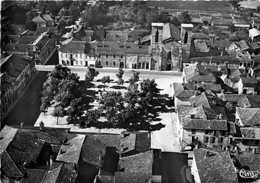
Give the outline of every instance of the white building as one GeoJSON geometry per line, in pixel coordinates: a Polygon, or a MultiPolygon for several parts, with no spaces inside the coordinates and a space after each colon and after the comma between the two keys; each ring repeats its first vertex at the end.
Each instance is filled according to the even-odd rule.
{"type": "Polygon", "coordinates": [[[66,66],[83,66],[81,67],[88,66],[95,66],[97,59],[97,55],[96,57],[95,51],[92,46],[84,41],[73,41],[74,40],[71,41],[65,45],[62,45],[58,50],[59,60],[59,64],[66,66]]]}

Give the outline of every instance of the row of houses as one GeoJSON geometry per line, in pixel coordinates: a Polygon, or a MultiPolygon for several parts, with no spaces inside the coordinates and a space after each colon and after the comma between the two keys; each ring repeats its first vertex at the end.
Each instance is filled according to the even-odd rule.
{"type": "Polygon", "coordinates": [[[83,40],[78,40],[77,33],[73,33],[76,31],[70,31],[67,38],[59,48],[59,63],[63,65],[88,66],[89,65],[99,67],[110,67],[136,69],[163,70],[169,70],[176,69],[179,62],[179,49],[178,42],[180,39],[180,32],[179,28],[169,23],[152,23],[152,31],[150,34],[143,36],[148,31],[144,30],[122,31],[106,31],[101,34],[99,30],[98,35],[94,32],[90,34],[90,38],[83,40]]]}
{"type": "Polygon", "coordinates": [[[33,76],[36,71],[34,66],[35,64],[33,60],[28,57],[25,57],[21,55],[17,54],[12,54],[8,56],[0,59],[1,61],[1,116],[2,118],[13,105],[16,100],[22,92],[33,76]]]}
{"type": "Polygon", "coordinates": [[[97,134],[89,133],[79,134],[70,132],[67,128],[51,128],[45,127],[42,121],[39,127],[17,126],[5,126],[0,133],[1,137],[0,142],[1,144],[0,151],[2,162],[2,172],[1,181],[6,182],[19,182],[23,183],[28,182],[68,182],[117,183],[123,183],[134,182],[138,183],[161,182],[169,182],[180,181],[181,177],[173,177],[171,171],[186,171],[181,169],[181,166],[174,166],[174,162],[183,159],[187,162],[187,155],[178,153],[163,152],[159,149],[151,149],[151,140],[150,133],[146,132],[122,132],[122,134],[97,134]]]}
{"type": "MultiPolygon", "coordinates": [[[[227,85],[229,84],[220,78],[222,73],[219,69],[217,72],[198,63],[192,63],[194,64],[184,65],[183,74],[183,83],[173,83],[174,97],[174,103],[177,115],[177,121],[175,125],[181,146],[182,151],[189,154],[191,167],[195,182],[251,182],[260,180],[260,176],[256,173],[254,177],[243,176],[245,172],[247,173],[260,171],[259,162],[259,153],[260,145],[259,128],[260,108],[259,81],[253,76],[248,76],[238,75],[233,85],[227,85]],[[246,170],[243,169],[247,166],[246,170]]],[[[235,76],[238,70],[232,70],[231,75],[235,76]]]]}

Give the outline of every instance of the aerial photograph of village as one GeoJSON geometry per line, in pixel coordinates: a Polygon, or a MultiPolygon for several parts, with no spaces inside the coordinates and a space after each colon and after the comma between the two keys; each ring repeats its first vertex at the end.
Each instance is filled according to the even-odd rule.
{"type": "Polygon", "coordinates": [[[1,82],[0,153],[1,183],[250,183],[260,183],[260,0],[237,0],[209,1],[201,0],[163,1],[137,0],[133,1],[87,0],[56,0],[17,1],[1,0],[1,49],[0,68],[1,82]]]}

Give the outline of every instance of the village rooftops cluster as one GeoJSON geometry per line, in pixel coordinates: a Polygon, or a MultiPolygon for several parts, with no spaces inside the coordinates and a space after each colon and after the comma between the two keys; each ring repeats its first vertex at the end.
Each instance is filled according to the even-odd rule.
{"type": "Polygon", "coordinates": [[[254,75],[249,72],[245,73],[245,69],[235,69],[225,68],[223,73],[219,70],[215,72],[199,63],[184,65],[183,72],[183,83],[173,83],[174,102],[177,114],[177,123],[175,124],[183,152],[192,153],[193,162],[189,162],[192,167],[192,172],[195,182],[245,182],[248,180],[255,181],[260,180],[260,177],[256,172],[254,177],[247,177],[246,173],[259,171],[258,159],[260,143],[259,136],[259,87],[259,81],[254,75]],[[252,159],[244,158],[245,154],[251,155],[252,159]],[[248,165],[250,168],[243,169],[248,165]]]}

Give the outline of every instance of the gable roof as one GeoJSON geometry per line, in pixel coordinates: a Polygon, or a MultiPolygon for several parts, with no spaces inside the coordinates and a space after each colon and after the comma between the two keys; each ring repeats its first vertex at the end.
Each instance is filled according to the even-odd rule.
{"type": "Polygon", "coordinates": [[[78,164],[79,158],[81,153],[81,149],[84,141],[85,139],[85,135],[77,135],[77,136],[69,140],[68,141],[68,142],[62,145],[56,159],[58,161],[70,163],[78,164]]]}
{"type": "Polygon", "coordinates": [[[260,35],[260,31],[258,29],[254,28],[253,28],[249,30],[249,36],[253,41],[254,37],[256,37],[260,35]]]}
{"type": "Polygon", "coordinates": [[[153,151],[151,150],[148,151],[129,156],[121,157],[118,163],[119,169],[124,169],[124,172],[126,173],[133,172],[137,172],[148,173],[152,176],[153,155],[153,151]]]}
{"type": "Polygon", "coordinates": [[[187,81],[193,77],[194,76],[198,74],[201,75],[208,75],[210,72],[203,67],[200,63],[196,63],[194,64],[189,64],[188,66],[184,65],[183,73],[186,78],[187,81]]]}
{"type": "Polygon", "coordinates": [[[45,22],[47,21],[40,16],[36,16],[38,17],[34,17],[32,20],[33,22],[40,23],[47,23],[45,22]]]}
{"type": "Polygon", "coordinates": [[[31,183],[42,182],[44,178],[47,173],[47,170],[43,169],[26,169],[27,176],[25,177],[27,178],[23,178],[20,183],[31,183]]]}
{"type": "Polygon", "coordinates": [[[106,145],[99,139],[93,136],[87,136],[82,147],[81,158],[82,156],[83,161],[85,161],[85,162],[93,165],[97,167],[101,167],[102,165],[102,160],[100,159],[100,155],[104,155],[106,151],[106,145]]]}
{"type": "Polygon", "coordinates": [[[241,97],[238,101],[238,105],[239,107],[254,108],[259,108],[260,106],[260,95],[245,95],[241,97]]]}
{"type": "Polygon", "coordinates": [[[120,149],[121,154],[122,153],[126,153],[130,151],[135,150],[138,152],[142,152],[146,151],[150,149],[150,145],[151,141],[150,137],[150,133],[146,132],[134,132],[136,133],[123,132],[123,138],[122,136],[120,145],[122,149],[120,149]]]}
{"type": "Polygon", "coordinates": [[[21,131],[17,131],[17,132],[11,143],[9,145],[7,149],[6,150],[12,158],[16,165],[20,170],[24,170],[24,163],[29,164],[32,162],[36,162],[40,154],[45,143],[44,141],[35,139],[31,136],[21,131]],[[22,152],[21,150],[22,148],[22,152]]]}
{"type": "Polygon", "coordinates": [[[179,99],[189,99],[193,96],[195,95],[196,91],[194,90],[184,90],[182,91],[176,95],[174,96],[177,97],[179,99]]]}
{"type": "Polygon", "coordinates": [[[256,77],[241,77],[241,80],[245,87],[246,86],[250,86],[248,87],[253,86],[254,86],[258,84],[258,82],[256,77]]]}
{"type": "Polygon", "coordinates": [[[192,129],[199,130],[207,130],[222,131],[226,131],[228,130],[227,121],[225,120],[214,120],[196,119],[187,119],[187,118],[182,120],[183,126],[184,129],[189,130],[194,130],[192,129]]]}
{"type": "Polygon", "coordinates": [[[70,42],[62,46],[58,49],[59,51],[65,53],[70,52],[68,53],[83,52],[84,54],[85,50],[85,43],[87,42],[83,41],[70,41],[70,42]]]}
{"type": "Polygon", "coordinates": [[[44,20],[49,21],[54,21],[52,17],[48,14],[44,14],[43,17],[44,20]]]}
{"type": "Polygon", "coordinates": [[[61,169],[63,165],[59,165],[59,166],[51,170],[47,173],[45,178],[44,179],[43,183],[49,183],[53,182],[57,183],[56,182],[60,173],[61,169]]]}
{"type": "Polygon", "coordinates": [[[169,40],[173,40],[178,41],[180,40],[180,31],[179,27],[174,25],[170,23],[166,23],[165,25],[164,23],[163,30],[163,41],[169,40]]]}
{"type": "Polygon", "coordinates": [[[243,125],[244,126],[253,126],[251,127],[258,125],[260,125],[260,108],[245,108],[237,107],[236,110],[238,117],[240,118],[243,125]]]}
{"type": "Polygon", "coordinates": [[[140,172],[115,172],[115,183],[134,183],[132,182],[137,183],[150,183],[152,178],[152,175],[150,173],[140,172]]]}
{"type": "Polygon", "coordinates": [[[205,149],[201,148],[199,149],[195,149],[194,152],[194,157],[198,171],[198,172],[201,182],[208,182],[212,183],[227,182],[231,183],[232,182],[237,182],[237,177],[233,163],[233,162],[229,154],[229,152],[225,152],[217,153],[213,151],[209,151],[205,149]]]}
{"type": "Polygon", "coordinates": [[[133,43],[126,43],[114,42],[104,41],[101,41],[97,42],[97,53],[100,54],[149,54],[149,46],[144,45],[140,45],[133,43]]]}
{"type": "MultiPolygon", "coordinates": [[[[245,166],[250,167],[248,168],[252,171],[260,171],[260,158],[259,154],[254,154],[251,152],[243,152],[239,154],[237,154],[235,155],[235,159],[237,160],[240,165],[241,166],[237,168],[241,168],[240,169],[245,166]]],[[[258,180],[260,178],[259,176],[258,180]]]]}
{"type": "Polygon", "coordinates": [[[8,153],[7,151],[3,151],[1,154],[1,170],[4,175],[8,177],[20,177],[18,178],[24,177],[24,173],[26,172],[20,170],[16,165],[12,158],[11,157],[8,153]]]}
{"type": "Polygon", "coordinates": [[[206,119],[207,119],[207,116],[203,106],[194,107],[190,106],[179,106],[177,109],[179,117],[182,118],[190,118],[192,114],[195,118],[206,119]]]}
{"type": "Polygon", "coordinates": [[[14,138],[18,130],[18,129],[5,125],[3,129],[1,130],[0,135],[1,139],[0,137],[0,155],[6,150],[8,146],[14,138]]]}

